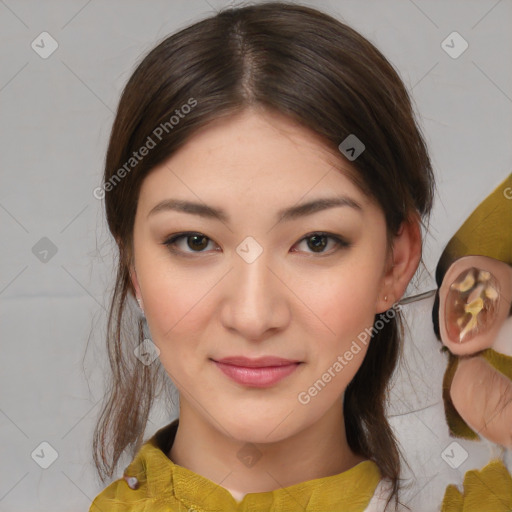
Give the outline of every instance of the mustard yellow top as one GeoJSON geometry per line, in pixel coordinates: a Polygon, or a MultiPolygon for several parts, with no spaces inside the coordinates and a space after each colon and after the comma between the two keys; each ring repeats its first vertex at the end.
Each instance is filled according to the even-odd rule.
{"type": "Polygon", "coordinates": [[[467,471],[464,477],[463,488],[462,492],[454,485],[449,485],[446,490],[442,505],[442,512],[480,512],[484,511],[501,512],[510,512],[512,509],[512,477],[501,459],[494,459],[481,470],[473,470],[467,471]]]}
{"type": "Polygon", "coordinates": [[[384,482],[377,465],[372,461],[366,460],[346,471],[332,476],[315,479],[267,492],[247,493],[239,503],[227,490],[208,479],[171,461],[167,455],[173,443],[178,425],[178,419],[159,430],[147,441],[143,444],[133,460],[125,471],[123,477],[113,482],[96,497],[91,505],[89,512],[262,512],[292,511],[311,512],[359,512],[383,510],[382,499],[376,504],[377,488],[381,489],[384,482]]]}

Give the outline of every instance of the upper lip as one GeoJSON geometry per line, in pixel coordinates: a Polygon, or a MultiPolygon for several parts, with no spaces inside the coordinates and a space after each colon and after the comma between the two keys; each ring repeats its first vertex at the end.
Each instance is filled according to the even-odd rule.
{"type": "Polygon", "coordinates": [[[293,364],[300,363],[300,361],[296,360],[285,359],[280,357],[272,356],[265,356],[257,358],[249,358],[242,356],[233,356],[220,359],[214,361],[235,366],[246,367],[264,367],[281,366],[293,364]]]}

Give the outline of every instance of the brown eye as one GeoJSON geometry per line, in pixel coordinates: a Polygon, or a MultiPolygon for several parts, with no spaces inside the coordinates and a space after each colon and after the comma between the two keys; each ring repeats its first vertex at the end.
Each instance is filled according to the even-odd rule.
{"type": "Polygon", "coordinates": [[[209,242],[213,243],[208,237],[201,233],[190,232],[188,233],[181,233],[173,236],[162,243],[169,248],[174,253],[181,253],[186,254],[207,252],[203,250],[208,246],[209,242]],[[186,246],[182,243],[186,240],[186,246]]]}
{"type": "Polygon", "coordinates": [[[338,236],[322,232],[317,232],[306,235],[299,241],[298,245],[305,242],[308,250],[304,252],[311,252],[323,255],[324,253],[327,255],[336,252],[340,249],[350,247],[350,243],[338,236]],[[334,248],[330,250],[323,250],[329,245],[329,241],[331,241],[334,248]]]}
{"type": "Polygon", "coordinates": [[[200,235],[193,235],[187,237],[187,246],[194,250],[203,250],[208,244],[208,239],[206,236],[200,235]]]}
{"type": "Polygon", "coordinates": [[[445,312],[447,333],[450,339],[457,340],[461,343],[468,341],[478,334],[483,332],[492,325],[498,311],[499,299],[499,284],[496,278],[488,271],[472,267],[461,273],[451,285],[446,300],[445,312]]]}
{"type": "Polygon", "coordinates": [[[312,249],[315,252],[322,252],[325,247],[326,247],[327,243],[327,237],[324,235],[313,235],[307,239],[308,241],[308,247],[312,249]]]}

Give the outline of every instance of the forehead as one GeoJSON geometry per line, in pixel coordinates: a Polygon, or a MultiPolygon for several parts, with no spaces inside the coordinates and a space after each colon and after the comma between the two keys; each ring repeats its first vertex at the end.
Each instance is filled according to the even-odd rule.
{"type": "Polygon", "coordinates": [[[164,189],[182,192],[188,196],[195,194],[221,195],[227,197],[234,193],[243,193],[244,197],[263,194],[269,199],[289,198],[286,203],[317,192],[326,192],[350,194],[362,204],[369,200],[354,182],[355,169],[339,155],[333,152],[320,137],[281,114],[260,110],[251,110],[218,120],[200,129],[167,161],[153,170],[144,180],[141,191],[142,201],[147,194],[154,196],[164,193],[164,189]]]}

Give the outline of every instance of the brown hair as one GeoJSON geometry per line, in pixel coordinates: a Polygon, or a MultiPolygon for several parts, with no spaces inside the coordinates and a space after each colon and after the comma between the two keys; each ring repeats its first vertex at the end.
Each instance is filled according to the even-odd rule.
{"type": "MultiPolygon", "coordinates": [[[[107,329],[107,345],[113,376],[94,434],[94,462],[103,481],[112,475],[124,451],[129,447],[132,458],[141,445],[150,410],[157,393],[156,386],[165,375],[160,365],[142,365],[132,353],[144,338],[142,320],[130,314],[134,292],[128,273],[132,258],[132,237],[138,194],[143,180],[153,168],[167,159],[200,128],[222,116],[229,116],[253,105],[281,113],[319,135],[328,147],[339,154],[340,162],[346,161],[337,146],[352,133],[365,144],[365,151],[352,163],[358,185],[380,205],[385,215],[389,236],[397,232],[401,223],[412,215],[428,217],[432,203],[434,180],[426,145],[416,122],[408,93],[395,69],[372,44],[349,26],[315,9],[294,4],[273,2],[228,9],[194,24],[165,39],[143,59],[129,80],[122,94],[111,134],[104,173],[106,214],[109,228],[118,245],[119,258],[116,282],[111,301],[107,329]],[[165,134],[141,161],[131,162],[133,152],[145,145],[157,127],[166,126],[165,134]],[[176,123],[169,120],[186,104],[193,105],[176,123]],[[119,170],[124,167],[121,180],[119,170]]],[[[359,371],[347,387],[343,404],[348,442],[353,451],[375,461],[384,476],[392,479],[395,504],[398,498],[400,467],[400,452],[385,414],[388,383],[399,358],[403,328],[398,312],[373,338],[359,371]]]]}

